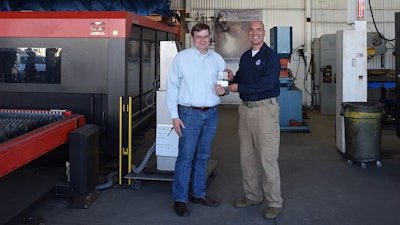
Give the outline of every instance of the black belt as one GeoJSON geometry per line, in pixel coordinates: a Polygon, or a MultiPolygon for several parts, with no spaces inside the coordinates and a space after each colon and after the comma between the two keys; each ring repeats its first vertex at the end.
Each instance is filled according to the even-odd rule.
{"type": "Polygon", "coordinates": [[[201,107],[189,106],[185,106],[181,105],[179,106],[185,107],[196,110],[205,111],[206,111],[215,107],[216,106],[210,107],[201,107]]]}
{"type": "Polygon", "coordinates": [[[189,108],[202,111],[206,111],[214,107],[196,107],[192,106],[189,108]]]}

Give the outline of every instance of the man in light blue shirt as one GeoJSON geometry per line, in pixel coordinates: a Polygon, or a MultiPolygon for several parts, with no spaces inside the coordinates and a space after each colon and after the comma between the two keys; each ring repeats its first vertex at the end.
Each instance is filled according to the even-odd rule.
{"type": "Polygon", "coordinates": [[[218,124],[218,111],[217,106],[221,101],[219,97],[225,95],[226,89],[218,83],[218,72],[227,71],[224,59],[217,53],[208,49],[210,42],[210,27],[202,22],[193,26],[191,32],[192,40],[194,47],[179,52],[175,57],[171,65],[168,77],[167,86],[167,98],[166,102],[173,123],[173,127],[180,138],[178,147],[179,149],[178,156],[176,161],[172,191],[174,202],[174,209],[177,215],[182,216],[189,216],[190,212],[187,208],[187,202],[198,203],[207,206],[211,206],[215,207],[219,205],[218,201],[206,195],[206,171],[207,163],[211,150],[211,146],[218,124]],[[190,176],[192,179],[192,186],[190,196],[188,194],[190,176]]]}

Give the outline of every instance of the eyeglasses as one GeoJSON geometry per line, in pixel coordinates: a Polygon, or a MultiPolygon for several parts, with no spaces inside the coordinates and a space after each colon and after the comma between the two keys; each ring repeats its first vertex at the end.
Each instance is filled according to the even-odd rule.
{"type": "Polygon", "coordinates": [[[194,36],[194,39],[199,40],[197,41],[204,40],[209,40],[210,38],[210,36],[206,35],[208,36],[194,36]]]}

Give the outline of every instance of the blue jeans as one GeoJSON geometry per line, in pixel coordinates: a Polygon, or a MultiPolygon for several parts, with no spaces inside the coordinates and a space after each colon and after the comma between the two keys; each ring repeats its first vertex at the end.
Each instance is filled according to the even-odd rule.
{"type": "Polygon", "coordinates": [[[205,111],[198,110],[183,106],[178,106],[179,116],[185,126],[182,130],[182,137],[179,138],[179,151],[175,167],[173,184],[172,189],[173,198],[175,202],[187,202],[190,177],[192,178],[192,189],[191,195],[197,198],[204,197],[206,193],[206,176],[207,162],[211,152],[211,145],[217,129],[218,121],[218,108],[214,107],[205,111]]]}

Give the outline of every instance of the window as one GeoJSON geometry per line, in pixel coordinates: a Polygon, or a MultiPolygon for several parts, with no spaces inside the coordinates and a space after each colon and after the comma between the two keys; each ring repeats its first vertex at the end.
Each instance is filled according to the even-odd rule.
{"type": "Polygon", "coordinates": [[[7,83],[39,83],[60,84],[61,80],[61,48],[48,48],[26,47],[20,47],[16,48],[0,48],[0,82],[7,83]]]}

